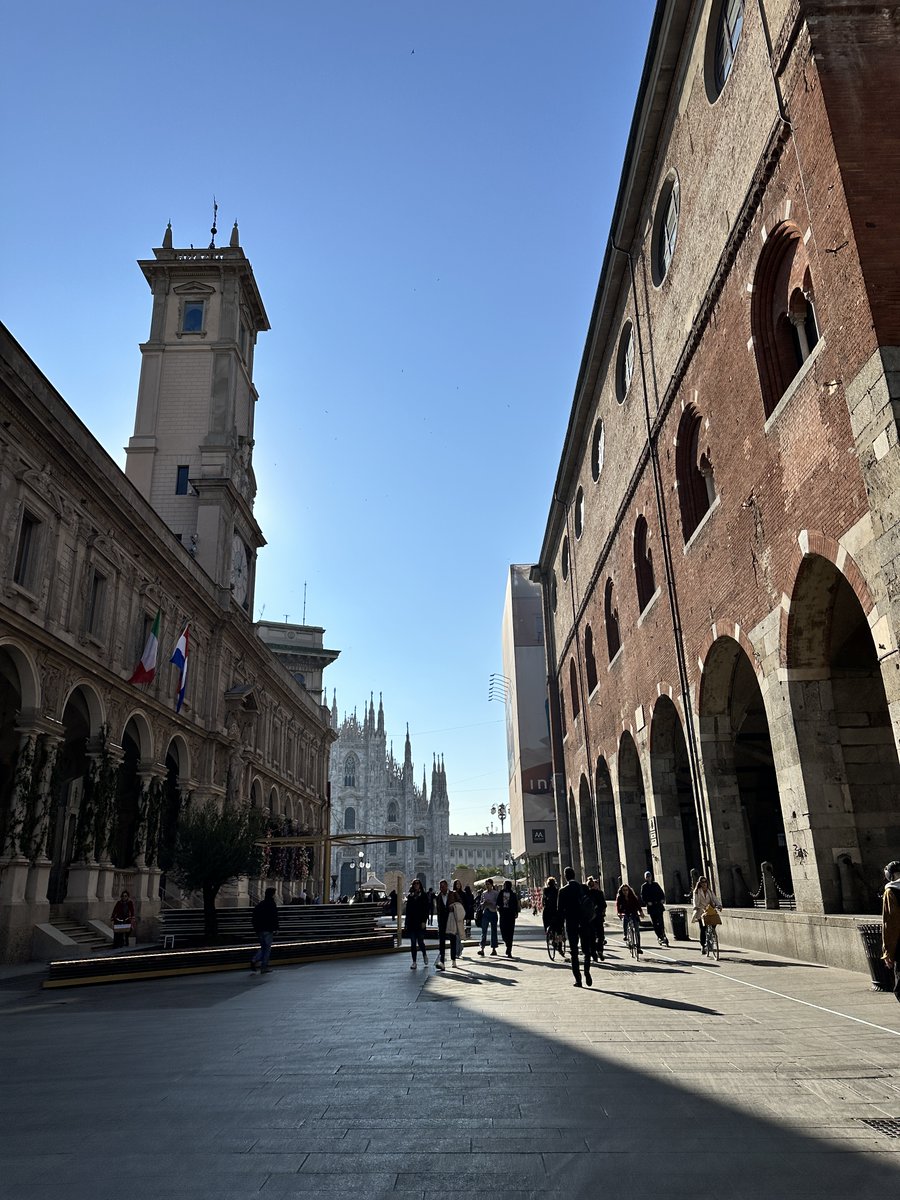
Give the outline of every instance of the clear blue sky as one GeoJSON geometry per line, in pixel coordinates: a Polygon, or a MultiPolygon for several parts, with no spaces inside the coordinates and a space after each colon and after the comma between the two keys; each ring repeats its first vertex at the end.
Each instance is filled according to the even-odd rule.
{"type": "Polygon", "coordinates": [[[36,0],[7,8],[4,19],[2,232],[1,318],[117,461],[132,430],[141,342],[149,330],[150,294],[134,260],[151,254],[171,217],[176,245],[208,244],[213,192],[219,203],[220,243],[236,217],[272,324],[256,349],[258,518],[270,543],[259,558],[256,616],[301,621],[304,581],[308,582],[307,617],[342,654],[325,676],[343,712],[382,690],[389,731],[400,754],[408,720],[418,773],[436,750],[446,756],[453,831],[485,829],[491,805],[508,797],[503,711],[487,699],[489,674],[501,670],[500,625],[508,563],[533,561],[539,550],[606,238],[654,6],[651,0],[496,0],[452,4],[329,0],[179,5],[36,0]]]}

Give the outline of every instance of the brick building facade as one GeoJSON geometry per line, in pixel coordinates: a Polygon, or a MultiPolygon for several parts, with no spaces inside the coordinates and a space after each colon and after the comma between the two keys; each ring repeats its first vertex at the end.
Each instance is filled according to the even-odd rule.
{"type": "Polygon", "coordinates": [[[751,895],[790,898],[806,913],[861,912],[876,906],[881,864],[900,855],[900,655],[897,404],[900,399],[900,250],[892,230],[900,147],[895,81],[900,67],[900,11],[896,4],[867,5],[846,0],[659,0],[539,564],[544,589],[560,852],[585,873],[599,873],[608,891],[652,868],[672,901],[684,897],[692,870],[710,870],[727,905],[750,905],[751,895]]]}

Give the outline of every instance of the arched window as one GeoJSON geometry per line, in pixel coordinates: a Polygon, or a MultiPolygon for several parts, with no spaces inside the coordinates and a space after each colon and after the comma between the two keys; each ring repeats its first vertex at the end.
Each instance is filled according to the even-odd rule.
{"type": "Polygon", "coordinates": [[[352,753],[346,756],[344,763],[344,787],[355,787],[356,783],[358,767],[358,758],[352,753]]]}
{"type": "Polygon", "coordinates": [[[608,652],[610,663],[621,647],[618,613],[614,600],[614,588],[612,580],[608,579],[606,584],[604,596],[604,612],[608,652]]]}
{"type": "Polygon", "coordinates": [[[351,806],[345,809],[344,818],[344,832],[350,832],[355,831],[356,827],[356,815],[355,808],[351,806]]]}
{"type": "Polygon", "coordinates": [[[560,715],[561,725],[563,737],[567,736],[567,719],[564,688],[560,686],[559,691],[560,715]]]}
{"type": "Polygon", "coordinates": [[[562,543],[561,560],[561,569],[562,577],[565,582],[568,578],[570,562],[569,553],[569,541],[567,536],[565,536],[562,543]]]}
{"type": "Polygon", "coordinates": [[[417,853],[421,854],[425,854],[425,839],[424,835],[417,835],[416,844],[417,853]]]}
{"type": "Polygon", "coordinates": [[[591,471],[593,480],[598,481],[603,466],[605,447],[605,438],[604,427],[602,419],[598,419],[594,427],[591,450],[591,471]]]}
{"type": "Polygon", "coordinates": [[[570,659],[569,678],[570,689],[572,705],[573,720],[577,720],[580,712],[580,705],[578,687],[577,670],[574,658],[570,659]]]}
{"type": "Polygon", "coordinates": [[[597,686],[598,680],[596,661],[593,642],[594,642],[592,628],[588,625],[585,632],[584,639],[584,649],[586,669],[587,685],[589,696],[597,686]]]}
{"type": "Polygon", "coordinates": [[[714,100],[720,94],[731,71],[742,30],[744,14],[744,0],[719,0],[712,10],[709,33],[711,41],[712,60],[708,67],[708,77],[707,89],[710,99],[714,100]]]}
{"type": "Polygon", "coordinates": [[[783,221],[768,236],[755,272],[751,305],[751,322],[754,348],[760,380],[765,416],[769,416],[819,341],[819,324],[816,312],[813,281],[806,248],[799,227],[783,221]]]}
{"type": "Polygon", "coordinates": [[[647,521],[641,514],[636,521],[634,536],[634,565],[639,611],[643,612],[655,594],[656,588],[652,556],[652,551],[648,544],[649,531],[647,521]]]}
{"type": "Polygon", "coordinates": [[[395,841],[388,841],[387,852],[389,856],[393,856],[397,854],[398,843],[395,841]]]}
{"type": "Polygon", "coordinates": [[[652,266],[653,281],[658,287],[667,275],[674,256],[679,224],[680,208],[680,187],[677,175],[673,171],[662,186],[657,205],[653,228],[653,251],[652,266]]]}
{"type": "Polygon", "coordinates": [[[398,823],[398,806],[395,801],[391,801],[388,805],[387,812],[387,821],[390,823],[398,823]]]}
{"type": "Polygon", "coordinates": [[[584,490],[579,486],[576,496],[574,510],[574,525],[576,540],[581,538],[584,528],[584,490]]]}
{"type": "Polygon", "coordinates": [[[620,339],[617,357],[615,384],[616,397],[619,403],[624,403],[628,393],[634,372],[635,350],[634,328],[631,321],[626,321],[620,339]]]}
{"type": "Polygon", "coordinates": [[[715,500],[715,491],[712,467],[708,451],[701,450],[700,437],[703,423],[700,415],[691,404],[683,412],[678,430],[676,448],[676,475],[684,541],[688,541],[715,500]]]}

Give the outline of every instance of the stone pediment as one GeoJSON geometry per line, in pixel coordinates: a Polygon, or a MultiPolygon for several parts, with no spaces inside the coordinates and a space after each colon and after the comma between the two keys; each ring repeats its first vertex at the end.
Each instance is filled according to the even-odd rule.
{"type": "Polygon", "coordinates": [[[209,285],[198,282],[189,282],[174,286],[173,292],[178,295],[203,296],[209,296],[215,294],[215,288],[209,285]]]}

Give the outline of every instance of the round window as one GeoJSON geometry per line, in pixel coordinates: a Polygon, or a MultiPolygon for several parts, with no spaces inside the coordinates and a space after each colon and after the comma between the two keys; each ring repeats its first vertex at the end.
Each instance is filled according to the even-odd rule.
{"type": "Polygon", "coordinates": [[[556,613],[558,605],[558,592],[557,577],[555,571],[551,575],[550,590],[550,594],[551,606],[553,613],[556,613]]]}
{"type": "Polygon", "coordinates": [[[743,27],[745,0],[716,0],[712,7],[708,28],[705,57],[705,70],[707,94],[711,103],[718,99],[732,70],[743,27]]]}
{"type": "Polygon", "coordinates": [[[627,321],[624,327],[620,338],[616,370],[616,395],[619,403],[623,403],[627,396],[634,373],[635,345],[634,329],[631,321],[627,321]]]}
{"type": "Polygon", "coordinates": [[[603,466],[605,445],[605,433],[602,420],[598,419],[595,425],[592,438],[591,455],[591,468],[593,481],[598,481],[603,466]]]}
{"type": "Polygon", "coordinates": [[[574,524],[576,539],[580,539],[584,529],[584,491],[580,486],[576,495],[574,511],[574,524]]]}
{"type": "Polygon", "coordinates": [[[567,536],[563,539],[561,555],[561,569],[562,577],[564,581],[568,579],[569,569],[569,541],[567,536]]]}

